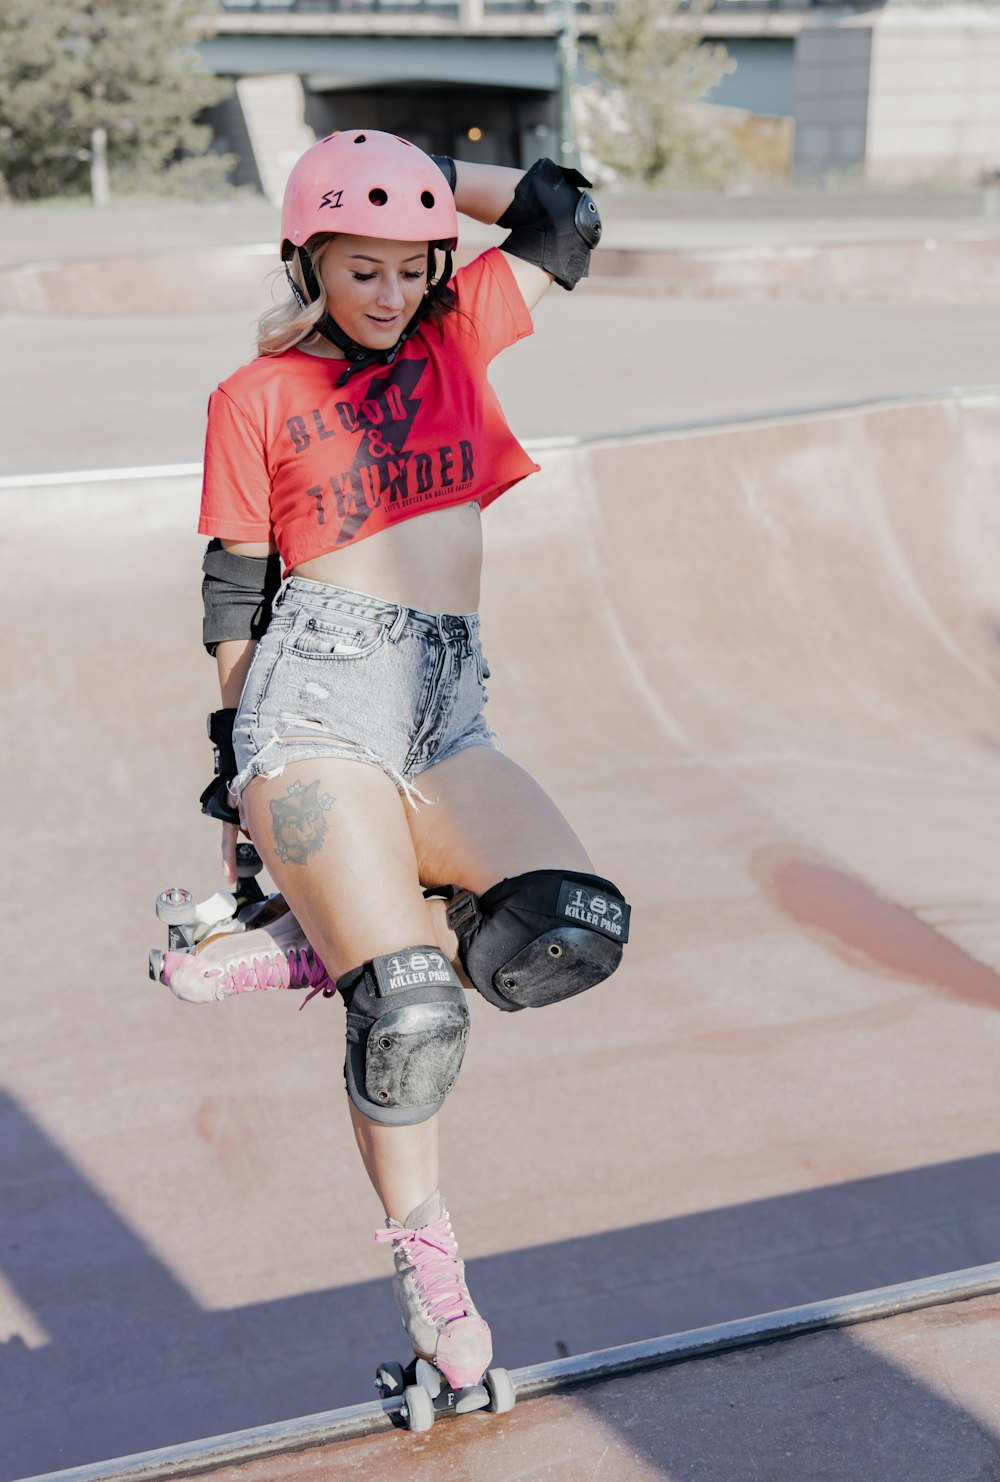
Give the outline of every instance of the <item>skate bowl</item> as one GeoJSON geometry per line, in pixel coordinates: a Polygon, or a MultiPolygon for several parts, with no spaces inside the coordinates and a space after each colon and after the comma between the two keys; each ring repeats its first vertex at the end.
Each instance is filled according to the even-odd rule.
{"type": "MultiPolygon", "coordinates": [[[[623,293],[697,299],[768,299],[861,303],[1000,304],[1000,256],[995,235],[962,239],[935,235],[913,240],[815,242],[710,248],[660,249],[607,245],[592,259],[591,275],[582,286],[584,293],[623,293]]],[[[0,268],[0,311],[33,315],[107,315],[208,314],[242,310],[257,314],[273,302],[274,285],[283,283],[272,243],[158,255],[34,262],[0,268]]],[[[472,246],[456,257],[459,265],[481,248],[472,246]]]]}
{"type": "Polygon", "coordinates": [[[983,304],[1000,302],[1000,262],[995,238],[958,240],[930,235],[919,240],[868,240],[849,242],[810,242],[656,251],[608,247],[595,256],[588,290],[698,299],[796,300],[809,302],[983,304]]]}
{"type": "Polygon", "coordinates": [[[158,255],[99,258],[88,260],[31,262],[0,270],[0,310],[23,314],[115,315],[201,313],[240,311],[261,312],[271,300],[268,287],[277,267],[274,245],[263,244],[158,255]]]}
{"type": "MultiPolygon", "coordinates": [[[[372,1203],[341,1107],[339,1006],[312,1003],[301,1017],[281,993],[195,1008],[143,980],[156,892],[174,882],[206,894],[217,885],[214,830],[198,818],[215,674],[199,650],[197,475],[2,482],[10,549],[46,548],[46,583],[18,562],[6,582],[10,624],[27,639],[6,654],[10,837],[19,841],[10,907],[33,953],[30,985],[6,975],[2,1114],[7,1171],[0,1234],[0,1478],[3,1482],[284,1422],[284,1440],[254,1477],[441,1475],[578,1478],[603,1454],[614,1479],[685,1479],[718,1449],[717,1479],[746,1443],[747,1418],[778,1482],[800,1482],[803,1451],[787,1440],[796,1396],[778,1345],[693,1365],[659,1350],[655,1402],[638,1377],[601,1380],[575,1357],[980,1267],[999,1239],[996,1063],[1000,1040],[1000,927],[994,866],[1000,852],[1000,387],[539,449],[543,472],[489,510],[483,612],[493,723],[575,823],[600,870],[621,884],[635,911],[627,962],[610,984],[545,1016],[495,1014],[476,1001],[467,1067],[444,1115],[449,1189],[473,1291],[509,1368],[566,1364],[556,1393],[501,1417],[471,1416],[419,1440],[388,1430],[321,1451],[304,1421],[365,1400],[376,1361],[402,1354],[372,1203]]],[[[1000,1403],[979,1381],[999,1359],[992,1287],[965,1287],[949,1312],[881,1342],[881,1321],[792,1344],[815,1376],[815,1412],[839,1481],[971,1479],[1000,1432],[1000,1403]],[[850,1371],[850,1420],[834,1397],[850,1371]],[[921,1423],[886,1427],[886,1406],[921,1423]]],[[[176,1459],[134,1463],[135,1476],[184,1476],[176,1459]]]]}

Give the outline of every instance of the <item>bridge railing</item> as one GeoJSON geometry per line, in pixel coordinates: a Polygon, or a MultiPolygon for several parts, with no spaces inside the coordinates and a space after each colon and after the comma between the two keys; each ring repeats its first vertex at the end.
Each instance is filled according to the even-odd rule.
{"type": "MultiPolygon", "coordinates": [[[[221,9],[229,14],[247,13],[279,15],[293,13],[299,15],[313,13],[355,15],[365,14],[386,15],[410,13],[458,18],[461,8],[458,0],[218,0],[221,9]]],[[[556,21],[565,11],[565,0],[483,0],[483,8],[486,15],[529,16],[550,16],[556,21]]],[[[588,17],[609,14],[614,8],[614,0],[571,0],[575,9],[581,16],[588,17]]]]}
{"type": "MultiPolygon", "coordinates": [[[[218,0],[221,9],[228,13],[249,12],[279,14],[331,13],[362,14],[422,13],[458,17],[459,0],[218,0]]],[[[716,15],[778,11],[799,11],[827,7],[858,9],[878,8],[885,0],[714,0],[711,9],[716,15]]],[[[548,15],[556,17],[565,10],[566,0],[484,0],[485,13],[500,15],[548,15]]],[[[614,0],[571,0],[574,9],[583,16],[609,14],[614,8],[614,0]]],[[[689,9],[687,0],[682,0],[680,10],[689,9]]]]}

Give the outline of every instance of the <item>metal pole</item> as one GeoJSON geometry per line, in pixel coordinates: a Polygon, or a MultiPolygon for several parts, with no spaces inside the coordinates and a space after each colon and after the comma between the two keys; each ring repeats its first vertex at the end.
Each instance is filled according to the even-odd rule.
{"type": "Polygon", "coordinates": [[[576,78],[578,35],[578,24],[575,0],[562,0],[558,47],[559,117],[560,164],[568,168],[580,168],[572,116],[572,88],[576,78]]]}
{"type": "MultiPolygon", "coordinates": [[[[94,208],[106,208],[110,202],[110,187],[107,152],[107,128],[102,124],[97,124],[91,129],[90,142],[90,176],[92,200],[94,208]]],[[[97,7],[101,0],[94,0],[89,10],[90,30],[90,55],[94,55],[99,37],[99,25],[97,7]]],[[[106,87],[99,77],[92,82],[91,95],[95,102],[102,103],[106,95],[106,87]]],[[[99,52],[97,66],[101,65],[99,52]]]]}
{"type": "Polygon", "coordinates": [[[92,199],[93,205],[98,208],[106,208],[110,202],[110,189],[107,153],[107,132],[104,126],[98,125],[91,131],[90,172],[92,199]]]}
{"type": "MultiPolygon", "coordinates": [[[[655,1369],[815,1332],[837,1329],[924,1309],[1000,1293],[1000,1262],[924,1279],[523,1368],[511,1373],[519,1401],[581,1384],[655,1369]]],[[[352,1438],[390,1432],[400,1424],[395,1416],[400,1399],[369,1403],[177,1446],[27,1479],[21,1482],[170,1482],[225,1465],[232,1466],[352,1438]]]]}

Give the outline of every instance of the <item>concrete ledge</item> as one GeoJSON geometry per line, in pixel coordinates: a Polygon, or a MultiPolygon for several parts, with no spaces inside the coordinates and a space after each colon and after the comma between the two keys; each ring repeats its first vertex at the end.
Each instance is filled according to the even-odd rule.
{"type": "MultiPolygon", "coordinates": [[[[938,303],[945,304],[1000,303],[1000,253],[996,236],[984,231],[983,236],[960,239],[931,235],[915,240],[860,241],[683,249],[604,246],[592,259],[591,274],[578,291],[692,299],[789,300],[835,302],[938,303]]],[[[236,311],[260,312],[269,305],[277,267],[270,243],[238,248],[90,260],[32,262],[0,270],[0,310],[29,315],[209,314],[236,311]]],[[[457,255],[459,265],[482,249],[473,242],[457,255]]]]}
{"type": "Polygon", "coordinates": [[[760,299],[849,302],[1000,303],[1000,255],[995,238],[958,240],[929,236],[921,240],[872,241],[740,247],[685,251],[606,248],[593,259],[592,274],[584,286],[587,292],[615,292],[683,298],[760,299]]]}

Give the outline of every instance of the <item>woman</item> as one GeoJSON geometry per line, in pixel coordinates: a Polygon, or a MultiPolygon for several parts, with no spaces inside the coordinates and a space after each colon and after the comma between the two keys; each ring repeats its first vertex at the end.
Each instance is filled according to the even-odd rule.
{"type": "Polygon", "coordinates": [[[346,1082],[357,1144],[387,1220],[376,1237],[394,1245],[396,1300],[416,1354],[434,1361],[456,1389],[478,1383],[491,1358],[490,1331],[472,1303],[438,1182],[438,1109],[457,1078],[468,1032],[467,987],[506,1011],[556,1002],[606,978],[618,966],[629,912],[617,888],[597,875],[573,830],[536,782],[506,756],[483,715],[487,669],[479,640],[480,510],[535,468],[508,428],[485,372],[494,354],[532,331],[530,312],[555,279],[570,288],[584,274],[601,226],[581,176],[544,161],[522,172],[433,158],[394,136],[367,130],[339,132],[309,149],[292,171],[283,205],[281,253],[292,297],[262,318],[258,358],[223,383],[211,397],[200,530],[212,538],[205,560],[206,644],[217,656],[224,708],[210,718],[219,778],[202,798],[206,811],[224,819],[224,858],[232,879],[237,826],[229,798],[293,913],[268,930],[216,941],[190,959],[175,959],[173,988],[186,997],[220,997],[244,987],[319,982],[347,1004],[346,1082]],[[457,234],[456,204],[465,214],[511,228],[510,237],[450,278],[457,234]],[[286,583],[272,607],[278,550],[286,583]]]}

